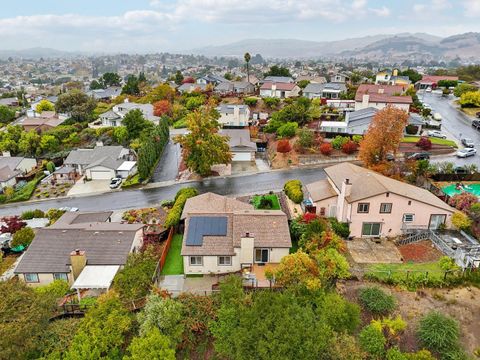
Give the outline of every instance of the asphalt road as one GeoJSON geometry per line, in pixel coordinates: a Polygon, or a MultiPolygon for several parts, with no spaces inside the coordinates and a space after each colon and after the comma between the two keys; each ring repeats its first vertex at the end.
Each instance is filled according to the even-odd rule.
{"type": "Polygon", "coordinates": [[[166,181],[175,180],[178,173],[178,169],[180,160],[180,144],[175,144],[171,138],[169,142],[166,146],[163,153],[161,158],[156,168],[152,177],[152,182],[161,182],[166,181]]]}
{"type": "MultiPolygon", "coordinates": [[[[438,94],[429,93],[425,93],[423,97],[423,101],[431,105],[434,111],[440,113],[442,117],[442,131],[445,131],[448,135],[453,136],[459,143],[462,138],[470,138],[475,142],[475,146],[480,152],[480,132],[471,127],[471,123],[473,119],[457,109],[454,103],[454,99],[452,96],[445,98],[438,94]]],[[[431,159],[435,162],[446,161],[453,162],[458,165],[476,164],[480,170],[480,156],[478,153],[477,155],[463,159],[458,158],[454,155],[431,159]]]]}
{"type": "Polygon", "coordinates": [[[143,207],[156,205],[164,200],[173,199],[175,194],[180,188],[192,186],[198,189],[200,193],[211,192],[226,195],[252,194],[282,189],[285,182],[292,179],[300,179],[304,184],[326,178],[322,168],[298,168],[287,170],[269,172],[251,175],[206,179],[201,182],[177,183],[172,185],[153,188],[133,190],[119,191],[90,196],[49,200],[13,205],[5,205],[0,207],[0,215],[15,215],[29,209],[40,209],[45,210],[67,206],[76,207],[83,211],[95,211],[114,210],[143,207]]]}

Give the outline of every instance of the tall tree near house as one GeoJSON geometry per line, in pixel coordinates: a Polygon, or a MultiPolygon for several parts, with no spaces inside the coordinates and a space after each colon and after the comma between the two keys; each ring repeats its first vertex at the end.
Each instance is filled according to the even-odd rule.
{"type": "Polygon", "coordinates": [[[220,127],[218,122],[219,114],[214,108],[214,103],[209,103],[208,105],[197,110],[186,117],[187,126],[189,133],[185,135],[176,136],[175,141],[181,144],[185,162],[188,168],[202,176],[208,176],[211,172],[211,166],[217,164],[229,164],[232,160],[232,155],[229,146],[227,137],[217,134],[220,127]]]}
{"type": "Polygon", "coordinates": [[[384,162],[388,153],[396,153],[402,138],[404,129],[408,122],[408,113],[400,109],[389,106],[380,111],[375,115],[363,140],[360,145],[359,157],[364,163],[368,167],[384,162]]]}
{"type": "Polygon", "coordinates": [[[247,75],[247,82],[249,82],[249,65],[251,58],[251,56],[247,51],[244,55],[244,59],[246,63],[247,75]]]}

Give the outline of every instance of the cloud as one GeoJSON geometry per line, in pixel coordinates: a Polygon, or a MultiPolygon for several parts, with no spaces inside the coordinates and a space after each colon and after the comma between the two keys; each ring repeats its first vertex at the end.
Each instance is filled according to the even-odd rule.
{"type": "Polygon", "coordinates": [[[390,9],[385,6],[380,7],[382,8],[374,8],[368,9],[376,15],[380,17],[386,17],[390,16],[390,9]]]}
{"type": "Polygon", "coordinates": [[[480,1],[478,0],[464,0],[463,3],[464,9],[465,7],[465,13],[464,11],[465,16],[474,18],[475,17],[480,17],[480,1]]]}

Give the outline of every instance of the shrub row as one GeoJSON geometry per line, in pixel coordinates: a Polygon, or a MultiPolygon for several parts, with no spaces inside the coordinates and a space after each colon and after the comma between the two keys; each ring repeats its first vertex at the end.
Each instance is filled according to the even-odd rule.
{"type": "Polygon", "coordinates": [[[41,210],[40,209],[37,209],[33,210],[27,210],[21,214],[21,219],[24,220],[30,220],[34,218],[43,218],[45,217],[45,213],[41,210]]]}
{"type": "Polygon", "coordinates": [[[284,188],[285,193],[294,203],[299,204],[303,201],[303,195],[302,184],[300,180],[290,180],[285,183],[284,188]]]}
{"type": "Polygon", "coordinates": [[[186,201],[190,198],[198,195],[198,191],[194,188],[188,187],[190,188],[184,188],[178,191],[175,198],[175,202],[172,208],[168,213],[165,223],[166,228],[177,225],[180,221],[181,215],[186,201]]]}

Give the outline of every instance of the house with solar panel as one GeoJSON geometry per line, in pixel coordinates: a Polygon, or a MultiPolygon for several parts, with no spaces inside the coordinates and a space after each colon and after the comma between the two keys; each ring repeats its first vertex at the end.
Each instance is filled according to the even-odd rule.
{"type": "Polygon", "coordinates": [[[244,270],[254,272],[268,264],[278,264],[283,257],[289,254],[291,243],[287,215],[279,210],[255,210],[252,205],[241,201],[212,193],[206,193],[187,200],[182,215],[185,222],[185,228],[181,254],[184,259],[184,274],[216,274],[234,272],[244,270]]]}

